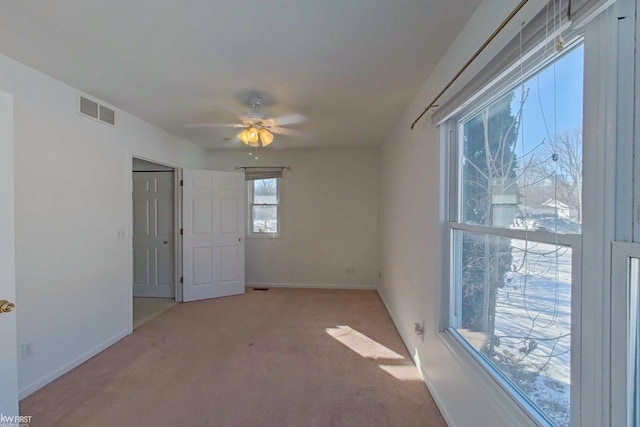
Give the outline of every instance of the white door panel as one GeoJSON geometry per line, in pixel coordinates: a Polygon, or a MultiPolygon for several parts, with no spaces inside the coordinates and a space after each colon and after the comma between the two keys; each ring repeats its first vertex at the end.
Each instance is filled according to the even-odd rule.
{"type": "Polygon", "coordinates": [[[183,267],[184,281],[183,292],[184,302],[244,293],[244,177],[242,173],[199,170],[185,170],[183,176],[183,220],[184,224],[183,249],[183,267]]]}
{"type": "Polygon", "coordinates": [[[133,275],[133,297],[160,297],[173,298],[175,293],[174,275],[174,176],[173,172],[133,172],[133,179],[133,275]]]}
{"type": "Polygon", "coordinates": [[[220,248],[221,262],[221,282],[225,283],[234,282],[239,280],[238,273],[239,268],[238,263],[239,255],[237,246],[224,246],[220,248]]]}
{"type": "Polygon", "coordinates": [[[235,198],[232,199],[228,198],[224,198],[220,200],[221,212],[221,233],[230,233],[235,235],[240,228],[238,213],[240,211],[239,200],[235,198]]]}
{"type": "Polygon", "coordinates": [[[175,289],[174,282],[175,279],[174,268],[175,263],[174,250],[169,248],[159,248],[157,251],[157,283],[159,286],[172,287],[175,289]]]}
{"type": "Polygon", "coordinates": [[[150,272],[149,268],[150,264],[149,255],[149,249],[145,248],[133,248],[134,265],[134,286],[138,285],[150,285],[150,272]]]}
{"type": "MultiPolygon", "coordinates": [[[[13,96],[0,91],[0,237],[0,299],[16,304],[15,269],[14,230],[14,220],[13,135],[13,96]]],[[[17,345],[16,318],[16,310],[0,314],[0,413],[6,417],[14,417],[18,415],[17,345]]]]}

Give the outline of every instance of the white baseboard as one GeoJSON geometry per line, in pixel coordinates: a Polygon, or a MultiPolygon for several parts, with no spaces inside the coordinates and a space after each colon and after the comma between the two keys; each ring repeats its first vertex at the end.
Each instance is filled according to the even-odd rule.
{"type": "Polygon", "coordinates": [[[375,286],[348,284],[323,284],[301,283],[275,283],[269,282],[265,283],[259,282],[246,283],[246,287],[262,287],[279,288],[320,289],[326,289],[359,290],[376,290],[375,286]]]}
{"type": "Polygon", "coordinates": [[[62,366],[50,373],[45,375],[39,379],[19,390],[19,399],[21,400],[73,369],[109,347],[130,334],[129,330],[119,333],[111,338],[81,355],[70,362],[62,366]]]}
{"type": "MultiPolygon", "coordinates": [[[[415,360],[414,355],[409,351],[410,356],[418,369],[420,374],[446,423],[450,427],[455,427],[456,424],[454,423],[452,418],[429,379],[427,375],[425,375],[421,362],[415,360]]],[[[399,322],[394,313],[391,309],[383,293],[378,289],[378,294],[384,305],[397,330],[407,349],[409,348],[408,342],[399,326],[399,322]]]]}

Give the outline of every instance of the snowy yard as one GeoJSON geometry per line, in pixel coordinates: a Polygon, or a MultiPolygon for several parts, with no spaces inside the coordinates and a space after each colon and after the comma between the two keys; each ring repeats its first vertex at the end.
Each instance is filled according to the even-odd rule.
{"type": "Polygon", "coordinates": [[[512,239],[513,266],[515,270],[507,274],[504,287],[497,291],[495,333],[499,341],[494,349],[496,354],[493,358],[510,379],[558,425],[569,425],[570,379],[571,285],[571,249],[566,247],[528,242],[512,239]]]}
{"type": "Polygon", "coordinates": [[[489,346],[490,340],[485,333],[459,328],[458,330],[468,342],[489,360],[558,426],[568,426],[570,421],[570,382],[571,280],[571,249],[567,247],[512,239],[509,246],[512,258],[510,271],[504,276],[504,286],[497,286],[493,346],[489,346]]]}

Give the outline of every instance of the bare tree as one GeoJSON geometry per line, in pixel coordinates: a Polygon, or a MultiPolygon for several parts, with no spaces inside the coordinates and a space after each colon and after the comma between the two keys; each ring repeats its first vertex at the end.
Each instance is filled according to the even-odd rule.
{"type": "MultiPolygon", "coordinates": [[[[515,152],[515,148],[524,105],[529,91],[525,91],[518,97],[511,93],[484,109],[465,125],[464,168],[464,216],[466,221],[492,226],[508,227],[513,221],[517,204],[517,171],[518,159],[515,152]]],[[[466,237],[462,256],[464,265],[463,308],[466,314],[462,325],[471,330],[483,332],[488,339],[485,351],[492,355],[494,350],[496,297],[498,288],[503,286],[505,274],[509,271],[511,262],[511,248],[509,239],[497,239],[493,236],[487,235],[477,239],[471,234],[466,237]]]]}
{"type": "Polygon", "coordinates": [[[549,195],[559,201],[568,205],[575,213],[575,222],[582,223],[582,187],[583,183],[582,176],[582,128],[576,127],[562,132],[542,148],[536,162],[536,166],[532,172],[546,180],[549,195]]]}
{"type": "Polygon", "coordinates": [[[254,190],[255,194],[260,195],[275,195],[277,186],[276,179],[262,179],[255,181],[256,185],[255,184],[254,190]]]}

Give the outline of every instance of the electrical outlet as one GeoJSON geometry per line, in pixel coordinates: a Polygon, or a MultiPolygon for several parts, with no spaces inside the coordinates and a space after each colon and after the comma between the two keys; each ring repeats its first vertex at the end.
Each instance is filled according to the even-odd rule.
{"type": "Polygon", "coordinates": [[[21,347],[21,355],[22,359],[26,359],[32,356],[34,351],[33,343],[26,343],[28,344],[23,344],[21,347]]]}

